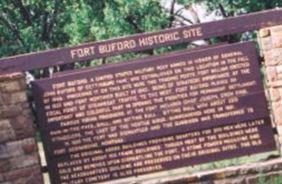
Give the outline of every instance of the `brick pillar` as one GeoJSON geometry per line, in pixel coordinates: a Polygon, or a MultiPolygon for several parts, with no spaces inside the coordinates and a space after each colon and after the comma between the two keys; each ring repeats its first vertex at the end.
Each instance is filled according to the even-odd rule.
{"type": "Polygon", "coordinates": [[[278,132],[280,148],[280,152],[282,153],[282,26],[274,26],[276,27],[271,27],[260,30],[258,35],[260,43],[261,51],[264,58],[266,71],[266,83],[269,95],[269,99],[271,106],[273,118],[274,123],[277,128],[278,132]]]}
{"type": "Polygon", "coordinates": [[[35,133],[33,125],[33,117],[27,101],[25,77],[20,73],[15,73],[17,74],[0,75],[0,184],[42,184],[43,182],[37,146],[35,139],[35,133]]]}

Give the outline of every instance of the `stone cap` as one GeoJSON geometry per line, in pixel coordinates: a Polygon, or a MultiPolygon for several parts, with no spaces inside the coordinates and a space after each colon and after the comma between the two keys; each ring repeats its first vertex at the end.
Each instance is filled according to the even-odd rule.
{"type": "Polygon", "coordinates": [[[9,73],[11,74],[7,74],[1,75],[0,73],[0,82],[2,82],[12,80],[16,80],[22,78],[24,78],[24,74],[22,73],[9,73]]]}

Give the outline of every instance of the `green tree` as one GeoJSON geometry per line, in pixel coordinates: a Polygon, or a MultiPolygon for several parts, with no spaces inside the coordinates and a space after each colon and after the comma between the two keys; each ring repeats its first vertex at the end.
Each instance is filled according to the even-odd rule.
{"type": "MultiPolygon", "coordinates": [[[[9,56],[26,53],[55,48],[70,46],[92,41],[102,40],[122,36],[138,33],[164,29],[170,25],[170,20],[168,16],[161,7],[158,0],[146,0],[142,1],[136,0],[105,0],[101,1],[85,0],[74,1],[68,0],[46,0],[42,1],[36,0],[2,0],[0,4],[0,57],[9,56]]],[[[48,75],[49,69],[34,71],[33,74],[39,77],[48,75]]],[[[114,61],[136,56],[136,54],[131,53],[123,56],[111,58],[114,61]]],[[[55,67],[54,70],[63,70],[67,67],[55,67]]],[[[77,63],[76,67],[82,67],[84,63],[77,63]]],[[[101,60],[97,60],[91,63],[97,64],[101,60]]],[[[88,65],[90,62],[86,62],[88,65]]]]}
{"type": "Polygon", "coordinates": [[[0,57],[59,47],[78,44],[85,42],[93,41],[148,31],[153,31],[165,28],[168,24],[168,17],[162,9],[157,0],[148,0],[142,1],[134,0],[130,1],[124,0],[107,0],[103,1],[81,0],[77,1],[63,0],[47,0],[43,1],[33,0],[2,0],[0,4],[0,32],[1,36],[0,43],[0,57]]]}
{"type": "MultiPolygon", "coordinates": [[[[170,12],[165,12],[161,6],[159,0],[105,0],[101,1],[85,0],[72,1],[70,0],[46,0],[42,1],[36,0],[2,0],[0,4],[0,57],[9,56],[31,52],[80,44],[81,43],[106,39],[138,33],[161,30],[173,26],[172,21],[174,21],[174,8],[173,3],[178,2],[188,7],[194,3],[203,3],[207,5],[211,11],[217,11],[226,17],[234,15],[278,7],[282,6],[282,0],[251,0],[247,1],[243,0],[172,0],[172,7],[170,12]]],[[[161,53],[173,49],[186,47],[187,43],[182,45],[158,49],[154,51],[150,51],[138,53],[131,53],[124,55],[107,59],[109,61],[118,61],[145,54],[161,53]]],[[[236,41],[242,38],[240,35],[232,38],[236,41]]],[[[85,64],[79,63],[75,65],[82,68],[85,64]]],[[[105,59],[91,62],[95,64],[105,60],[105,59]]],[[[45,73],[48,73],[48,69],[45,69],[45,73]]],[[[36,74],[41,75],[42,71],[36,74]]],[[[86,65],[90,63],[86,61],[86,65]]],[[[62,67],[57,70],[64,69],[62,67]]]]}
{"type": "MultiPolygon", "coordinates": [[[[276,8],[277,7],[282,7],[282,1],[280,0],[177,0],[178,3],[182,4],[187,7],[188,7],[194,3],[202,3],[202,4],[207,6],[209,10],[210,11],[214,11],[218,13],[220,15],[224,17],[231,17],[243,14],[259,11],[276,8]]],[[[238,34],[221,37],[218,39],[212,39],[212,42],[224,41],[225,42],[236,42],[242,40],[253,40],[256,38],[256,34],[252,33],[247,33],[249,34],[238,34]]]]}
{"type": "Polygon", "coordinates": [[[211,11],[218,11],[224,16],[233,16],[238,14],[254,12],[269,9],[271,9],[282,6],[282,1],[280,0],[177,0],[177,2],[186,6],[188,6],[194,3],[202,3],[207,4],[211,11]]]}
{"type": "Polygon", "coordinates": [[[282,1],[280,0],[248,0],[250,1],[242,0],[211,0],[209,1],[203,0],[211,9],[215,10],[219,10],[222,14],[224,16],[233,16],[238,14],[254,12],[269,9],[271,9],[282,6],[282,1]]]}

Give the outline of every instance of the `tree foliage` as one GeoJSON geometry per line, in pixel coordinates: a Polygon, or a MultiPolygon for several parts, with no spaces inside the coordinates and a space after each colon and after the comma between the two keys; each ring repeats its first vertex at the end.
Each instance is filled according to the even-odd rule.
{"type": "Polygon", "coordinates": [[[42,1],[36,0],[2,0],[0,4],[0,57],[41,50],[60,47],[115,37],[138,33],[142,32],[159,30],[167,27],[169,23],[168,18],[157,0],[143,0],[145,1],[133,0],[129,1],[125,0],[105,0],[101,1],[83,0],[74,1],[68,0],[46,0],[42,1]]]}
{"type": "Polygon", "coordinates": [[[177,0],[177,2],[186,6],[192,5],[194,3],[202,3],[207,5],[211,11],[217,11],[225,16],[232,16],[244,13],[247,13],[259,11],[269,9],[271,9],[282,6],[282,1],[280,0],[177,0]]]}
{"type": "MultiPolygon", "coordinates": [[[[164,29],[172,26],[173,16],[172,12],[165,12],[161,6],[159,0],[104,0],[100,1],[84,0],[73,1],[69,0],[1,0],[0,7],[0,57],[8,56],[42,50],[80,44],[85,42],[101,40],[143,32],[154,31],[164,29]]],[[[225,16],[233,16],[238,14],[268,9],[282,6],[282,0],[172,0],[173,3],[177,2],[188,7],[194,3],[202,3],[207,5],[211,11],[216,11],[225,16]]],[[[162,52],[166,49],[159,49],[155,52],[162,52]]]]}
{"type": "MultiPolygon", "coordinates": [[[[189,7],[195,3],[202,4],[202,6],[206,6],[211,12],[214,12],[220,16],[225,17],[231,17],[243,14],[254,12],[281,7],[282,7],[282,1],[280,0],[177,0],[177,2],[187,7],[189,7]]],[[[221,37],[218,39],[212,39],[212,43],[214,41],[216,42],[220,41],[229,42],[236,42],[242,40],[253,40],[256,38],[256,34],[249,32],[245,34],[238,34],[221,37]]]]}

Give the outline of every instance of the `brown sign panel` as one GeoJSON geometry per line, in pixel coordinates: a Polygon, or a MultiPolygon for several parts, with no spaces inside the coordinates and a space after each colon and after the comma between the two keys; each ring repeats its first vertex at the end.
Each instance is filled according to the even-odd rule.
{"type": "Polygon", "coordinates": [[[2,73],[24,71],[41,68],[88,60],[117,55],[130,52],[142,51],[160,47],[172,45],[220,36],[228,35],[248,31],[255,30],[266,27],[282,24],[282,9],[274,9],[276,10],[271,10],[248,14],[217,21],[205,23],[189,26],[185,26],[178,28],[169,29],[156,32],[138,34],[126,37],[109,40],[95,42],[84,44],[78,46],[51,50],[35,53],[0,59],[0,72],[2,73]]]}
{"type": "Polygon", "coordinates": [[[125,62],[58,76],[54,78],[35,81],[33,85],[33,92],[44,143],[50,175],[54,183],[94,183],[155,172],[223,159],[276,149],[267,109],[267,105],[261,81],[256,50],[253,42],[247,42],[230,45],[223,45],[190,52],[182,52],[130,62],[125,62]]]}

